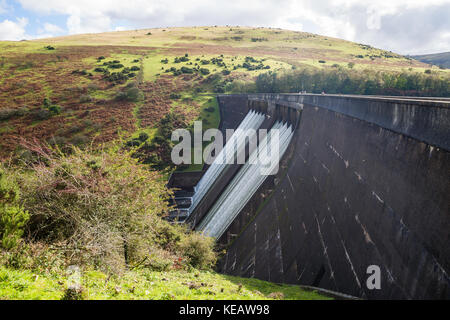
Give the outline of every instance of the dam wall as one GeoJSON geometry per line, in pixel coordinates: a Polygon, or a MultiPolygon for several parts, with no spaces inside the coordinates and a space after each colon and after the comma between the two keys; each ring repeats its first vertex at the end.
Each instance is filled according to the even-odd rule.
{"type": "Polygon", "coordinates": [[[258,278],[275,282],[315,286],[369,299],[450,299],[450,210],[449,206],[450,182],[450,103],[448,99],[435,99],[298,94],[251,94],[247,95],[222,95],[218,97],[222,117],[221,129],[236,128],[251,108],[262,108],[269,115],[289,122],[293,114],[297,120],[294,136],[282,161],[279,173],[265,181],[218,241],[227,251],[217,266],[220,272],[233,275],[258,278]],[[378,266],[381,271],[381,289],[370,289],[367,284],[369,266],[378,266]]]}

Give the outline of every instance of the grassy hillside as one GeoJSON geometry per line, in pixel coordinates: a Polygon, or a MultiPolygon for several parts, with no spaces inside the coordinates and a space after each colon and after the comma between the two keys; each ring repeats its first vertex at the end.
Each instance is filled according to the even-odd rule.
{"type": "Polygon", "coordinates": [[[419,55],[411,56],[411,58],[418,60],[425,63],[430,64],[444,68],[450,69],[450,52],[443,52],[445,53],[440,53],[423,55],[419,55]]]}
{"type": "MultiPolygon", "coordinates": [[[[91,141],[106,142],[121,136],[136,138],[142,133],[147,136],[140,151],[146,163],[163,165],[169,146],[160,121],[169,114],[176,115],[178,126],[186,127],[196,119],[203,120],[205,128],[218,126],[219,121],[217,108],[212,99],[214,94],[227,91],[227,84],[238,81],[247,82],[253,81],[257,75],[271,71],[280,73],[307,68],[320,69],[340,68],[358,70],[369,69],[373,70],[418,72],[424,73],[430,66],[394,53],[343,40],[306,33],[266,28],[226,27],[196,27],[192,28],[167,28],[80,35],[21,42],[0,42],[0,157],[5,157],[13,152],[21,154],[20,140],[36,139],[60,146],[68,144],[85,145],[91,141]]],[[[432,72],[438,75],[447,72],[433,67],[432,72]]],[[[135,139],[129,143],[135,146],[139,141],[135,139]]]]}

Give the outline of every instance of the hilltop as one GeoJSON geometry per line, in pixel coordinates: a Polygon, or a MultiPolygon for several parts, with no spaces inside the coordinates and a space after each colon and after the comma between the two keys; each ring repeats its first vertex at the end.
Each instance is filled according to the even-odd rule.
{"type": "Polygon", "coordinates": [[[20,146],[21,139],[35,139],[63,147],[71,144],[82,146],[95,139],[96,143],[108,142],[120,136],[130,140],[126,143],[131,146],[143,145],[139,151],[142,160],[160,169],[168,162],[167,151],[170,147],[169,136],[173,127],[187,127],[196,119],[202,120],[205,129],[219,125],[219,113],[214,97],[216,93],[231,92],[233,84],[253,82],[258,75],[270,72],[281,74],[295,70],[350,70],[356,74],[364,70],[391,72],[432,73],[437,77],[447,75],[446,71],[400,55],[365,45],[309,33],[267,28],[235,27],[190,27],[186,28],[166,28],[79,35],[19,42],[0,42],[0,156],[4,158],[13,152],[26,158],[20,146]]]}

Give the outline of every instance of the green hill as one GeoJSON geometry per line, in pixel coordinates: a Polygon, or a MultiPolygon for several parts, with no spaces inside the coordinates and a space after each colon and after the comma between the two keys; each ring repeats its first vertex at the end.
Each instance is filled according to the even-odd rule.
{"type": "Polygon", "coordinates": [[[431,54],[421,55],[416,55],[410,57],[425,63],[449,69],[450,67],[450,52],[444,52],[442,53],[431,54]]]}
{"type": "MultiPolygon", "coordinates": [[[[172,114],[178,115],[178,125],[188,126],[194,119],[202,119],[206,128],[218,126],[219,120],[218,111],[212,98],[216,93],[232,91],[231,84],[250,83],[259,75],[269,72],[281,74],[295,70],[350,70],[355,74],[362,74],[361,71],[423,73],[430,67],[425,64],[391,52],[365,45],[309,33],[267,28],[233,27],[192,27],[188,28],[166,28],[79,35],[19,42],[0,42],[0,158],[18,151],[20,139],[37,139],[61,146],[69,144],[85,145],[94,138],[99,142],[111,141],[121,135],[136,138],[142,133],[147,135],[150,142],[155,138],[164,140],[160,129],[163,118],[172,114]]],[[[148,146],[142,153],[148,155],[147,162],[164,164],[166,143],[148,146]]],[[[438,77],[446,75],[445,71],[433,67],[432,72],[438,77]]]]}

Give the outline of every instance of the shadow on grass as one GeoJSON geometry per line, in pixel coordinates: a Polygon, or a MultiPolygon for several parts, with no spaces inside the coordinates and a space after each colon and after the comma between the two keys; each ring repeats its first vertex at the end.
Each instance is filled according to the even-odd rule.
{"type": "Polygon", "coordinates": [[[261,293],[268,298],[290,300],[333,300],[333,298],[319,293],[317,291],[309,289],[305,289],[299,286],[295,285],[281,284],[273,283],[253,278],[239,278],[227,275],[223,275],[224,279],[225,279],[247,290],[255,292],[256,291],[261,293]]]}

